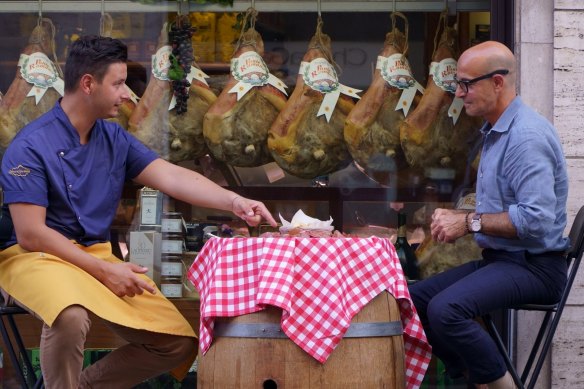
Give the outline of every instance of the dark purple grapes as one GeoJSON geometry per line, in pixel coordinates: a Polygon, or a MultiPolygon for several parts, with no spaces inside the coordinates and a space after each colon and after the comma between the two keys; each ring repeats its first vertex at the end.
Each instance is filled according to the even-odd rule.
{"type": "Polygon", "coordinates": [[[179,23],[172,23],[169,33],[169,42],[172,48],[172,52],[183,71],[183,76],[181,80],[172,80],[173,93],[176,99],[176,112],[179,116],[187,111],[187,103],[189,96],[189,92],[190,84],[186,78],[189,72],[194,59],[192,44],[192,37],[194,30],[189,21],[184,19],[179,23]]]}

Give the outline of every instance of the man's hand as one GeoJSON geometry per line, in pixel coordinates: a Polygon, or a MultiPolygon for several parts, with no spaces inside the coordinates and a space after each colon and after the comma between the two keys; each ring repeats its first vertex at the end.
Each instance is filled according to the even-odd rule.
{"type": "Polygon", "coordinates": [[[245,198],[246,197],[237,196],[232,199],[232,212],[236,215],[244,220],[249,226],[257,226],[261,221],[263,217],[272,227],[276,227],[277,223],[271,214],[262,202],[245,198]]]}
{"type": "Polygon", "coordinates": [[[452,243],[457,239],[463,236],[467,233],[466,216],[467,212],[462,212],[458,210],[445,209],[437,208],[432,216],[431,233],[434,240],[438,242],[452,243]]]}
{"type": "Polygon", "coordinates": [[[155,287],[142,278],[137,276],[136,273],[141,274],[146,273],[148,269],[133,263],[125,262],[124,263],[114,264],[109,264],[105,268],[104,273],[100,280],[108,288],[119,297],[125,297],[123,296],[133,297],[137,294],[142,294],[145,290],[153,294],[157,293],[155,287]]]}

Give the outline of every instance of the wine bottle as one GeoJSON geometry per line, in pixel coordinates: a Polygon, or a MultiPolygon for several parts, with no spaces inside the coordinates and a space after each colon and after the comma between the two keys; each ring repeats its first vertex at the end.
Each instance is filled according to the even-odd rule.
{"type": "Polygon", "coordinates": [[[419,276],[418,262],[414,250],[407,240],[407,229],[406,225],[407,215],[399,211],[398,216],[398,228],[396,241],[394,245],[405,276],[410,280],[417,280],[419,276]]]}

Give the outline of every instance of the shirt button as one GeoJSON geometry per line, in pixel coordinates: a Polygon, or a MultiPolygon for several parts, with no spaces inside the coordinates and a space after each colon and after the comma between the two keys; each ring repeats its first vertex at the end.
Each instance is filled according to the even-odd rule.
{"type": "Polygon", "coordinates": [[[61,157],[64,157],[65,153],[61,151],[59,154],[61,157]]]}
{"type": "Polygon", "coordinates": [[[68,188],[71,189],[72,187],[71,183],[70,185],[69,183],[68,188]]]}
{"type": "Polygon", "coordinates": [[[78,220],[81,221],[81,217],[78,217],[78,220]]]}

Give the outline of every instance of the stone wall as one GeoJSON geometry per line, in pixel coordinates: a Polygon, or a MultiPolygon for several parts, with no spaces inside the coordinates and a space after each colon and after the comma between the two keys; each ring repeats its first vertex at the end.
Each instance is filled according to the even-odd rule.
{"type": "MultiPolygon", "coordinates": [[[[580,0],[555,0],[554,9],[554,64],[553,71],[554,82],[553,99],[554,110],[553,119],[561,137],[569,168],[570,188],[568,206],[570,223],[580,207],[584,205],[584,2],[580,0]]],[[[579,276],[573,286],[567,306],[555,336],[552,352],[552,388],[584,388],[584,332],[582,323],[584,322],[584,268],[580,268],[579,276]]]]}
{"type": "MultiPolygon", "coordinates": [[[[568,228],[580,206],[584,205],[584,2],[580,0],[516,0],[516,31],[515,50],[519,63],[519,92],[525,102],[552,121],[558,130],[567,160],[570,185],[568,204],[568,228]]],[[[551,355],[538,380],[537,388],[584,388],[584,332],[581,325],[584,320],[584,269],[582,269],[572,291],[554,340],[551,355]]],[[[539,313],[520,312],[517,318],[517,353],[518,365],[522,368],[535,336],[534,332],[541,318],[539,313]]]]}

